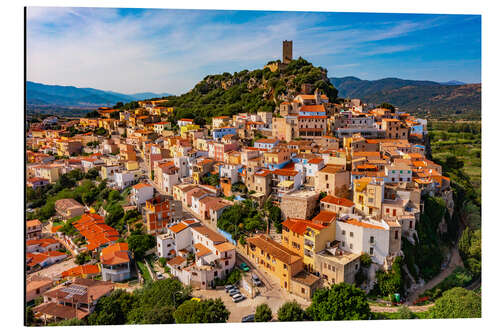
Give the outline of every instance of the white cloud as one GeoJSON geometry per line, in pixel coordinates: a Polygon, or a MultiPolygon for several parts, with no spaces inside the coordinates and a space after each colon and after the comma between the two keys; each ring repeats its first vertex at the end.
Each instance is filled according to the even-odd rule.
{"type": "MultiPolygon", "coordinates": [[[[385,49],[369,44],[373,42],[402,36],[428,26],[425,22],[414,23],[406,21],[367,27],[327,26],[322,15],[313,13],[269,13],[244,23],[229,23],[234,12],[151,10],[123,16],[115,9],[77,8],[28,8],[28,39],[27,52],[28,80],[47,83],[83,86],[129,93],[145,91],[179,93],[185,92],[208,73],[207,68],[234,72],[234,63],[239,63],[238,68],[251,68],[260,67],[269,60],[281,57],[281,40],[294,39],[294,54],[306,57],[336,54],[355,51],[369,55],[380,54],[385,49]]],[[[393,53],[403,49],[405,45],[392,47],[393,53]]]]}

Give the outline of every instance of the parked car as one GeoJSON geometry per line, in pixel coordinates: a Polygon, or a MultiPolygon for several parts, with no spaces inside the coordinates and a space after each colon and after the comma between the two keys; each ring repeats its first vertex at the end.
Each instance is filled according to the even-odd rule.
{"type": "Polygon", "coordinates": [[[242,301],[242,300],[246,299],[246,297],[239,293],[235,295],[231,298],[233,298],[233,302],[237,303],[238,302],[242,301]]]}
{"type": "Polygon", "coordinates": [[[253,274],[252,275],[252,280],[255,285],[258,286],[262,285],[262,283],[260,279],[259,279],[257,275],[253,274]]]}
{"type": "Polygon", "coordinates": [[[231,289],[235,289],[236,287],[233,285],[226,285],[225,288],[226,293],[230,291],[231,289]]]}
{"type": "Polygon", "coordinates": [[[157,279],[160,280],[166,279],[165,278],[165,276],[161,273],[157,273],[157,279]]]}
{"type": "Polygon", "coordinates": [[[232,288],[229,292],[229,296],[231,296],[232,298],[232,296],[240,293],[239,289],[235,288],[233,290],[232,288]]]}
{"type": "Polygon", "coordinates": [[[240,267],[243,271],[248,272],[250,269],[247,264],[243,262],[244,263],[241,263],[240,267]]]}
{"type": "Polygon", "coordinates": [[[254,322],[255,320],[255,315],[253,314],[251,314],[243,317],[241,322],[254,322]]]}

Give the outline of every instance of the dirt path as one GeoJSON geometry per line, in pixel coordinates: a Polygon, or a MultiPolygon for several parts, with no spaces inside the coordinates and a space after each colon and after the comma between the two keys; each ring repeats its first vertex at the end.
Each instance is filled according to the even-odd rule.
{"type": "Polygon", "coordinates": [[[457,248],[453,246],[450,261],[447,267],[442,271],[435,277],[429,281],[423,286],[415,290],[408,298],[405,304],[411,305],[417,299],[419,295],[430,289],[431,289],[441,282],[447,277],[458,267],[463,267],[463,263],[457,248]]]}
{"type": "MultiPolygon", "coordinates": [[[[400,307],[387,307],[370,305],[370,310],[373,312],[377,312],[394,313],[398,311],[400,307]]],[[[415,305],[408,306],[409,310],[413,312],[424,312],[434,305],[435,304],[425,304],[427,305],[417,306],[413,306],[415,305]]]]}

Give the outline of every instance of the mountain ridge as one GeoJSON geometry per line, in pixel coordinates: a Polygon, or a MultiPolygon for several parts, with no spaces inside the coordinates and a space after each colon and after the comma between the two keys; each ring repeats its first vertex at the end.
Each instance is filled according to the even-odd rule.
{"type": "Polygon", "coordinates": [[[339,96],[345,98],[359,98],[367,103],[376,104],[387,102],[395,106],[404,111],[419,113],[426,112],[430,112],[437,115],[456,114],[467,114],[480,115],[481,109],[481,83],[471,84],[455,84],[460,81],[450,81],[445,84],[432,81],[416,80],[408,80],[396,78],[387,78],[376,80],[363,80],[353,76],[345,77],[330,77],[329,80],[339,91],[339,96]]]}
{"type": "Polygon", "coordinates": [[[91,88],[81,88],[73,86],[55,85],[51,85],[30,81],[26,81],[27,104],[31,106],[47,106],[70,107],[91,108],[99,106],[111,106],[119,102],[125,103],[137,100],[154,98],[168,96],[172,95],[167,93],[157,94],[149,92],[145,92],[132,94],[124,94],[112,91],[107,91],[91,88]]]}

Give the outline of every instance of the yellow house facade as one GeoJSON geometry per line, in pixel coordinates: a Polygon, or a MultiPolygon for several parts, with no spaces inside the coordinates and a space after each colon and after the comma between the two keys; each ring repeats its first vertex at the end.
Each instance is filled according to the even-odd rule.
{"type": "Polygon", "coordinates": [[[246,254],[259,268],[276,277],[280,280],[280,286],[284,289],[290,292],[291,290],[291,278],[303,270],[303,265],[302,258],[294,252],[264,235],[257,235],[246,240],[245,250],[246,254]]]}

